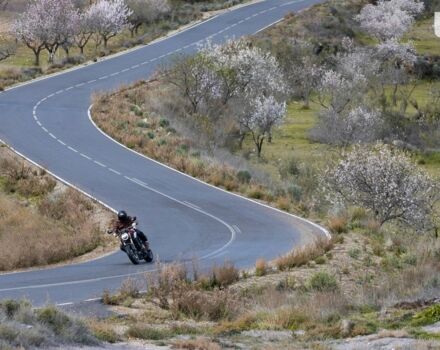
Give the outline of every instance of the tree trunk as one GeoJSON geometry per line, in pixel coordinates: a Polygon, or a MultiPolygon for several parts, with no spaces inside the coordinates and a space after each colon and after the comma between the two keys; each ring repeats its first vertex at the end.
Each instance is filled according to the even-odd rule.
{"type": "Polygon", "coordinates": [[[34,51],[35,59],[35,65],[38,66],[40,65],[40,50],[32,50],[34,51]]]}
{"type": "Polygon", "coordinates": [[[264,136],[260,138],[259,138],[257,142],[256,141],[257,150],[257,154],[258,158],[261,158],[261,154],[264,140],[264,136]]]}
{"type": "Polygon", "coordinates": [[[238,142],[239,149],[242,149],[244,140],[246,135],[243,131],[241,134],[240,132],[239,139],[239,144],[238,142]]]}

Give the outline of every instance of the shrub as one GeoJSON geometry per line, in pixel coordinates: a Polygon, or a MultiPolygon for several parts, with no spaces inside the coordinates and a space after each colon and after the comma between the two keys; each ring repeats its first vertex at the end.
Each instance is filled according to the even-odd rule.
{"type": "Polygon", "coordinates": [[[337,216],[333,217],[328,218],[328,226],[331,232],[334,233],[339,234],[347,232],[347,218],[343,216],[337,216]]]}
{"type": "Polygon", "coordinates": [[[160,120],[159,123],[160,127],[165,128],[167,128],[170,124],[170,123],[166,118],[165,120],[164,118],[160,120]]]}
{"type": "Polygon", "coordinates": [[[304,192],[301,186],[293,184],[294,185],[289,186],[287,190],[287,191],[292,198],[292,199],[296,201],[300,201],[304,192]]]}
{"type": "Polygon", "coordinates": [[[267,262],[263,259],[261,258],[257,260],[255,266],[255,272],[256,276],[263,276],[267,274],[268,267],[267,262]]]}
{"type": "Polygon", "coordinates": [[[113,330],[111,326],[104,324],[106,323],[96,322],[88,322],[89,325],[91,329],[92,333],[98,340],[110,343],[115,343],[121,341],[121,339],[119,335],[113,330]]]}
{"type": "Polygon", "coordinates": [[[7,318],[13,318],[14,316],[21,306],[21,304],[22,302],[14,300],[12,300],[8,299],[10,300],[5,300],[0,303],[0,310],[5,314],[7,318]]]}
{"type": "Polygon", "coordinates": [[[23,162],[14,160],[2,159],[0,166],[0,173],[4,178],[3,187],[6,192],[16,193],[16,192],[25,197],[34,197],[43,196],[52,191],[56,184],[55,180],[49,177],[34,171],[23,162]]]}
{"type": "Polygon", "coordinates": [[[326,258],[324,256],[320,256],[318,257],[314,260],[316,264],[321,265],[326,263],[326,258]]]}
{"type": "Polygon", "coordinates": [[[291,176],[295,176],[299,174],[300,172],[300,165],[298,161],[295,157],[290,157],[288,158],[283,160],[280,165],[279,168],[279,172],[282,178],[286,179],[291,176]]]}
{"type": "Polygon", "coordinates": [[[250,181],[252,177],[248,170],[241,170],[237,172],[237,177],[240,182],[244,184],[248,184],[250,181]]]}
{"type": "Polygon", "coordinates": [[[432,324],[440,321],[440,304],[435,304],[421,311],[415,315],[414,316],[412,321],[412,325],[415,326],[423,326],[432,324]]]}
{"type": "Polygon", "coordinates": [[[355,248],[348,250],[348,254],[351,258],[355,259],[358,259],[360,255],[360,253],[361,253],[359,249],[355,248]]]}
{"type": "Polygon", "coordinates": [[[319,238],[313,243],[302,248],[296,249],[289,253],[276,259],[275,264],[279,270],[287,270],[291,268],[302,266],[311,260],[315,259],[319,256],[324,255],[328,251],[333,248],[333,240],[329,240],[326,238],[319,238]]]}
{"type": "Polygon", "coordinates": [[[211,272],[211,283],[212,287],[219,287],[224,288],[230,285],[239,280],[239,271],[233,264],[229,262],[225,262],[223,266],[214,266],[211,272]]]}
{"type": "Polygon", "coordinates": [[[263,199],[265,196],[264,190],[259,187],[254,186],[249,190],[248,195],[249,197],[255,199],[263,199]]]}
{"type": "Polygon", "coordinates": [[[278,198],[276,205],[280,210],[288,211],[290,210],[290,206],[291,204],[289,199],[285,197],[282,197],[278,198]]]}
{"type": "Polygon", "coordinates": [[[142,120],[138,122],[137,123],[136,125],[141,128],[150,128],[150,124],[146,121],[142,120]]]}
{"type": "Polygon", "coordinates": [[[129,337],[148,340],[160,340],[169,338],[173,335],[169,329],[163,328],[162,329],[150,327],[145,325],[136,324],[131,326],[127,329],[126,334],[129,337]]]}
{"type": "Polygon", "coordinates": [[[181,289],[178,293],[174,293],[174,298],[171,309],[176,318],[181,313],[188,317],[198,320],[204,319],[212,321],[218,321],[224,319],[230,319],[238,313],[238,302],[232,294],[226,290],[201,291],[190,288],[187,286],[181,289]]]}
{"type": "Polygon", "coordinates": [[[221,350],[221,346],[205,338],[198,338],[194,339],[181,339],[174,341],[173,346],[173,348],[179,349],[196,350],[221,350]]]}
{"type": "Polygon", "coordinates": [[[310,279],[308,284],[309,288],[316,291],[323,292],[333,291],[337,289],[338,287],[337,281],[336,281],[335,277],[331,275],[326,272],[316,272],[310,279]]]}

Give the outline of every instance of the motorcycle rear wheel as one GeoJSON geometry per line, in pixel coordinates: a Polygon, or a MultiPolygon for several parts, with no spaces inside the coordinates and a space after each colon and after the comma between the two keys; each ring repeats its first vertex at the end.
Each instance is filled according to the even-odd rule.
{"type": "Polygon", "coordinates": [[[139,259],[137,255],[133,250],[131,247],[127,246],[126,248],[126,252],[128,257],[130,260],[134,265],[138,265],[140,263],[139,259]]]}

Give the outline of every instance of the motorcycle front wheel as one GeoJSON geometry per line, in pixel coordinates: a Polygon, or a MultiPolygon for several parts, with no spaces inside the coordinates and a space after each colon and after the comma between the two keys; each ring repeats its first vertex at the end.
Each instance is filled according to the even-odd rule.
{"type": "Polygon", "coordinates": [[[137,255],[130,246],[126,246],[125,249],[127,255],[132,263],[136,265],[140,263],[139,259],[137,255]]]}

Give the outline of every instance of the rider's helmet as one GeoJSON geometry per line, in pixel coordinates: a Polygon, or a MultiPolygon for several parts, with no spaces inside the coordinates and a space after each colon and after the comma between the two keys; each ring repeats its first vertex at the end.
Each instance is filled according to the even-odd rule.
{"type": "Polygon", "coordinates": [[[124,210],[120,210],[118,213],[118,220],[121,222],[126,222],[128,220],[128,216],[126,212],[124,210]]]}

